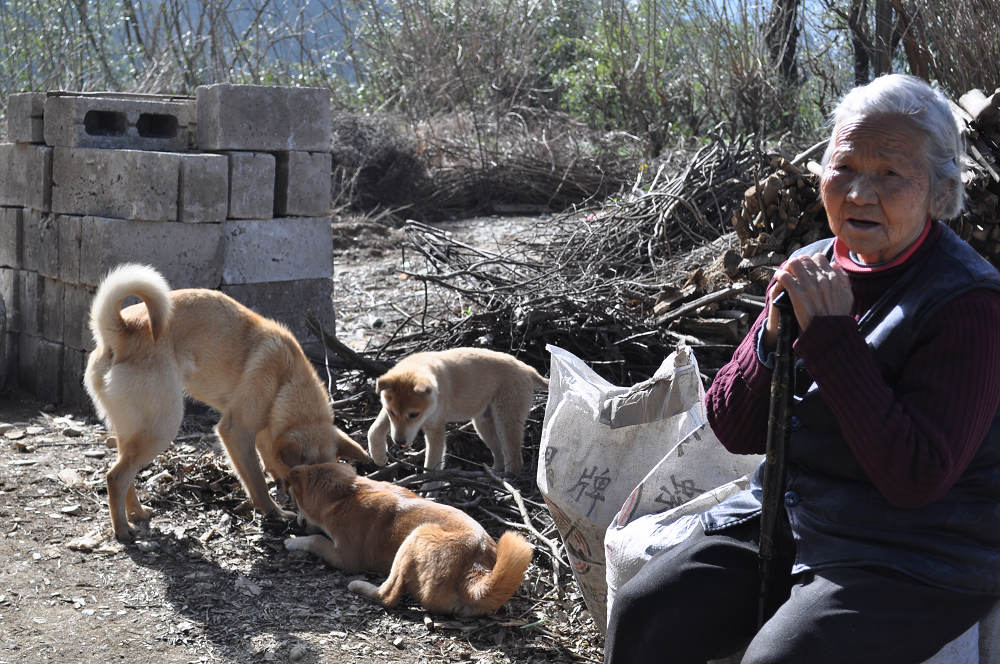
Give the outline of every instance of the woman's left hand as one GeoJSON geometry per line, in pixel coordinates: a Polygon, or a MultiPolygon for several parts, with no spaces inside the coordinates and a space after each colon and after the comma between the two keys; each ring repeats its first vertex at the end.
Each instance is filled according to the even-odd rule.
{"type": "Polygon", "coordinates": [[[823,253],[819,253],[809,256],[801,256],[788,260],[774,275],[775,283],[769,294],[768,303],[769,310],[765,333],[765,344],[772,348],[777,336],[778,311],[771,303],[778,293],[785,290],[790,297],[800,330],[805,331],[816,316],[827,316],[850,315],[853,307],[853,295],[847,275],[839,266],[831,264],[823,253]]]}

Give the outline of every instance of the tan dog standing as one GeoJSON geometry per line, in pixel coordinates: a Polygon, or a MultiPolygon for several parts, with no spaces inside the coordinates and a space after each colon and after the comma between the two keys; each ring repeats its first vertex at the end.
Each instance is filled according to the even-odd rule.
{"type": "Polygon", "coordinates": [[[357,476],[353,466],[337,462],[291,468],[288,485],[306,521],[326,533],[286,539],[286,549],[307,551],[324,559],[329,565],[348,572],[368,571],[389,576],[379,587],[362,580],[351,581],[348,587],[389,607],[396,605],[404,593],[412,595],[428,612],[474,616],[493,612],[506,602],[519,587],[534,551],[524,538],[509,530],[496,543],[478,522],[454,507],[423,499],[406,488],[357,476]]]}
{"type": "Polygon", "coordinates": [[[521,471],[523,464],[521,453],[525,423],[530,410],[534,387],[547,387],[548,383],[535,369],[507,354],[479,348],[456,348],[444,351],[416,353],[403,359],[376,381],[376,390],[380,396],[382,409],[368,431],[369,452],[375,464],[384,465],[387,459],[387,434],[399,444],[411,444],[421,428],[425,436],[425,468],[438,469],[444,466],[446,423],[472,420],[477,433],[493,454],[493,469],[514,473],[521,471]]]}
{"type": "Polygon", "coordinates": [[[334,426],[333,413],[326,390],[293,335],[285,327],[259,315],[224,294],[209,289],[185,289],[170,291],[165,279],[151,267],[124,264],[111,271],[99,287],[91,307],[90,324],[96,343],[85,372],[85,385],[96,408],[117,437],[118,459],[107,474],[109,508],[116,538],[125,541],[132,539],[130,519],[147,520],[152,513],[138,501],[133,483],[134,475],[168,447],[182,422],[185,393],[222,413],[216,429],[232,464],[255,507],[265,514],[294,515],[279,508],[268,492],[258,455],[274,478],[284,481],[291,466],[333,460],[339,455],[367,460],[365,450],[334,426]],[[121,304],[127,296],[137,296],[143,302],[121,309],[121,304]]]}

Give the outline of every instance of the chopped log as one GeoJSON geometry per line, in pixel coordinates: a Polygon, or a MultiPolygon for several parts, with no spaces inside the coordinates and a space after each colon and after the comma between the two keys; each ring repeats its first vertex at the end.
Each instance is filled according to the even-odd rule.
{"type": "Polygon", "coordinates": [[[708,319],[696,318],[685,318],[677,321],[677,328],[681,331],[699,337],[733,343],[738,343],[742,338],[739,322],[735,319],[729,318],[712,318],[708,319]]]}
{"type": "Polygon", "coordinates": [[[656,325],[660,326],[668,324],[683,317],[692,313],[705,306],[711,304],[730,298],[743,292],[746,287],[746,283],[738,283],[729,287],[706,295],[690,302],[678,308],[659,316],[656,320],[656,325]]]}

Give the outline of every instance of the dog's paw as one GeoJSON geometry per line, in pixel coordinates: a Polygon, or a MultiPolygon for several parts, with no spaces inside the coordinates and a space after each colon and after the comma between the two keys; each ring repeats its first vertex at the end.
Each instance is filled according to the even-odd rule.
{"type": "Polygon", "coordinates": [[[310,551],[311,536],[307,536],[305,537],[294,537],[286,538],[283,543],[287,551],[310,551]]]}
{"type": "Polygon", "coordinates": [[[147,507],[143,507],[137,510],[126,509],[126,513],[130,520],[135,521],[146,521],[150,520],[153,514],[153,510],[147,507]]]}
{"type": "Polygon", "coordinates": [[[114,537],[119,543],[127,545],[134,543],[139,532],[139,530],[133,526],[129,525],[128,527],[114,531],[114,537]]]}
{"type": "Polygon", "coordinates": [[[347,588],[354,592],[370,597],[375,597],[378,591],[378,587],[366,581],[359,579],[350,581],[347,588]]]}
{"type": "Polygon", "coordinates": [[[304,538],[298,537],[289,537],[284,540],[283,543],[286,550],[291,551],[295,551],[304,550],[303,541],[304,538]]]}
{"type": "Polygon", "coordinates": [[[296,519],[298,515],[296,512],[285,510],[281,508],[276,508],[267,515],[267,518],[272,519],[280,519],[288,521],[296,519]]]}

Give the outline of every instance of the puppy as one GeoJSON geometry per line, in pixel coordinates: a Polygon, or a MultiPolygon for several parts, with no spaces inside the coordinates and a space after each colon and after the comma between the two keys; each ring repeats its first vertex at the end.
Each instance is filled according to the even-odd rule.
{"type": "Polygon", "coordinates": [[[419,497],[406,488],[357,476],[353,466],[337,462],[291,468],[289,476],[290,489],[306,522],[321,529],[325,534],[285,539],[287,550],[304,550],[321,557],[330,565],[347,572],[368,571],[389,576],[379,587],[359,579],[351,582],[348,589],[366,595],[387,607],[396,605],[405,591],[430,612],[474,616],[493,612],[506,602],[520,585],[534,550],[521,536],[508,530],[496,543],[476,521],[458,509],[419,497]]]}
{"type": "Polygon", "coordinates": [[[417,353],[404,358],[376,381],[376,388],[383,406],[368,432],[369,453],[376,465],[386,464],[387,433],[399,444],[410,444],[422,428],[425,436],[425,469],[443,468],[445,451],[445,425],[449,422],[472,420],[477,433],[493,454],[493,469],[516,473],[523,467],[521,452],[525,423],[531,407],[533,387],[547,387],[548,383],[535,369],[507,354],[478,348],[457,348],[444,351],[417,353]]]}
{"type": "Polygon", "coordinates": [[[152,512],[139,503],[133,483],[134,475],[168,447],[182,422],[185,393],[217,409],[222,415],[216,429],[232,464],[254,506],[264,514],[295,515],[280,509],[269,495],[257,452],[274,478],[285,481],[290,466],[334,460],[339,456],[368,459],[365,450],[334,426],[332,409],[326,391],[293,335],[285,327],[259,315],[224,294],[208,289],[171,290],[162,276],[151,267],[124,264],[111,271],[98,288],[90,311],[90,326],[97,346],[90,354],[83,382],[96,408],[117,438],[118,459],[107,474],[108,500],[114,534],[120,541],[131,541],[134,531],[128,519],[146,520],[152,512]],[[143,300],[122,310],[121,304],[128,295],[143,300]]]}

